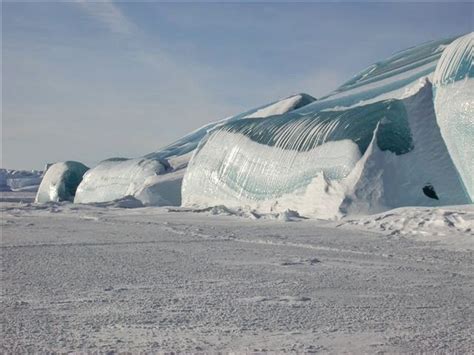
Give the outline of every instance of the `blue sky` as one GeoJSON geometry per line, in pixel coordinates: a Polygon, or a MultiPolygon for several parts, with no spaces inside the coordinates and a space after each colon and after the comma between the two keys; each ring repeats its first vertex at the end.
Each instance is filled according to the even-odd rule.
{"type": "Polygon", "coordinates": [[[238,3],[201,3],[109,2],[95,3],[79,2],[2,3],[2,168],[41,168],[46,162],[77,160],[92,165],[103,159],[116,156],[133,157],[149,153],[210,121],[220,119],[298,92],[306,92],[317,97],[334,89],[359,71],[399,50],[427,41],[473,31],[474,7],[472,3],[238,3]]]}

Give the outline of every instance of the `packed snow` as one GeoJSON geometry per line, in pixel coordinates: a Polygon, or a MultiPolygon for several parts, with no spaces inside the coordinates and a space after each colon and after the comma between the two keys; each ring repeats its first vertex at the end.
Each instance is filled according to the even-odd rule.
{"type": "Polygon", "coordinates": [[[472,314],[472,264],[474,211],[472,206],[401,208],[377,215],[331,221],[302,218],[290,211],[266,215],[223,207],[197,210],[159,207],[127,208],[134,200],[129,198],[106,204],[84,205],[67,202],[35,204],[33,193],[1,193],[2,231],[2,353],[44,352],[224,352],[421,353],[468,353],[474,348],[472,314]]]}
{"type": "Polygon", "coordinates": [[[300,102],[304,99],[303,94],[295,95],[285,99],[283,99],[275,103],[260,109],[259,109],[252,113],[243,117],[244,118],[264,118],[276,115],[280,115],[291,111],[302,106],[300,102]]]}

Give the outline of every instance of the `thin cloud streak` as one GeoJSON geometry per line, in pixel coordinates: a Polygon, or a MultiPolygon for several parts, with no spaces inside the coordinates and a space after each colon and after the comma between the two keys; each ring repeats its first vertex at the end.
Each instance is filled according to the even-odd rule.
{"type": "Polygon", "coordinates": [[[101,23],[109,30],[114,33],[125,35],[131,35],[136,30],[136,26],[132,23],[114,3],[110,1],[98,2],[90,2],[86,0],[76,0],[77,4],[79,4],[81,8],[101,23]]]}

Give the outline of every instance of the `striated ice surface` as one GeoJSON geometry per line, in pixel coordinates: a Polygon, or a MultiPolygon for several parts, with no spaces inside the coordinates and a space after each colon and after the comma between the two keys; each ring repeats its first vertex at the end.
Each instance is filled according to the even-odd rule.
{"type": "Polygon", "coordinates": [[[36,202],[41,203],[67,201],[73,201],[78,186],[82,179],[84,174],[89,168],[80,162],[72,161],[68,161],[64,162],[61,162],[51,165],[45,173],[38,190],[36,197],[36,202]]]}
{"type": "Polygon", "coordinates": [[[271,115],[285,113],[299,108],[315,100],[312,96],[304,94],[297,94],[272,103],[223,120],[211,123],[187,135],[174,143],[141,158],[131,159],[117,158],[104,161],[88,171],[79,187],[74,202],[79,203],[92,203],[113,201],[129,196],[136,198],[144,205],[168,205],[179,206],[181,202],[181,188],[184,172],[195,149],[201,140],[209,131],[227,122],[234,122],[247,117],[258,119],[271,115]]]}
{"type": "Polygon", "coordinates": [[[339,111],[324,111],[305,116],[291,115],[255,120],[241,120],[224,125],[212,132],[198,151],[189,167],[183,187],[183,192],[186,196],[185,203],[192,203],[194,191],[200,189],[200,193],[210,196],[219,195],[214,189],[225,190],[237,200],[244,198],[259,200],[281,196],[308,185],[318,173],[323,173],[328,179],[340,179],[348,175],[369,145],[376,127],[383,119],[383,124],[379,130],[379,139],[382,149],[392,151],[397,154],[407,152],[413,148],[405,108],[399,101],[391,100],[352,109],[339,111]]]}
{"type": "Polygon", "coordinates": [[[303,107],[315,101],[316,99],[309,95],[301,93],[277,101],[245,112],[234,116],[229,117],[219,121],[213,122],[200,128],[171,144],[160,149],[159,151],[146,155],[146,157],[152,158],[168,159],[185,155],[194,151],[198,145],[201,139],[205,137],[207,133],[216,127],[229,122],[233,122],[245,118],[265,118],[269,116],[286,113],[303,107]]]}
{"type": "Polygon", "coordinates": [[[433,106],[431,84],[427,80],[418,93],[403,100],[390,100],[338,111],[323,111],[307,116],[289,115],[256,122],[241,121],[225,125],[212,132],[199,148],[189,166],[184,178],[182,192],[184,205],[205,207],[222,204],[233,207],[246,206],[265,212],[293,209],[309,215],[328,218],[336,217],[343,213],[354,214],[376,212],[389,208],[410,205],[433,205],[469,203],[469,199],[462,187],[459,177],[440,135],[433,106]],[[423,186],[433,185],[440,199],[431,199],[423,193],[423,186]]]}
{"type": "Polygon", "coordinates": [[[338,218],[344,215],[374,213],[401,206],[435,206],[473,203],[474,136],[473,33],[465,35],[427,43],[399,52],[366,68],[333,92],[317,100],[306,94],[294,95],[261,107],[209,124],[154,152],[137,159],[108,159],[88,171],[77,189],[74,201],[82,203],[105,202],[128,198],[142,205],[183,205],[188,207],[207,208],[221,206],[265,212],[298,211],[301,215],[323,218],[338,218]]]}
{"type": "Polygon", "coordinates": [[[435,89],[435,97],[434,101],[438,123],[451,156],[462,179],[465,188],[470,196],[471,200],[474,201],[474,70],[473,66],[474,44],[474,32],[456,40],[445,49],[437,65],[433,80],[435,89]]]}
{"type": "Polygon", "coordinates": [[[74,200],[75,203],[91,203],[112,201],[120,199],[127,196],[132,196],[146,184],[148,180],[157,175],[164,173],[167,168],[167,163],[156,159],[139,158],[137,159],[130,159],[114,158],[102,162],[97,166],[87,172],[77,190],[74,200]]]}
{"type": "Polygon", "coordinates": [[[378,101],[383,99],[396,98],[402,98],[406,96],[407,91],[413,93],[410,89],[413,85],[419,89],[418,80],[422,78],[431,77],[445,48],[457,38],[455,37],[447,39],[433,41],[398,52],[389,58],[373,64],[356,75],[333,92],[302,108],[298,111],[302,113],[309,113],[325,109],[331,109],[339,107],[349,107],[361,103],[378,101]]]}

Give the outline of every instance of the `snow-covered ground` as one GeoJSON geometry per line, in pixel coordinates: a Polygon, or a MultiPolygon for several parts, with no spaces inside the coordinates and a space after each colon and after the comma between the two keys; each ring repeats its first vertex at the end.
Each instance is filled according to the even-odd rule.
{"type": "Polygon", "coordinates": [[[262,216],[250,211],[234,211],[221,207],[193,211],[181,208],[173,209],[151,207],[130,209],[114,207],[130,205],[124,202],[99,206],[60,203],[33,205],[34,194],[5,192],[1,194],[2,229],[2,352],[51,351],[143,351],[147,350],[193,352],[207,351],[282,351],[346,353],[411,352],[472,352],[474,348],[472,319],[473,271],[472,264],[474,207],[470,206],[435,208],[402,208],[377,215],[331,221],[301,219],[289,213],[262,216]]]}

